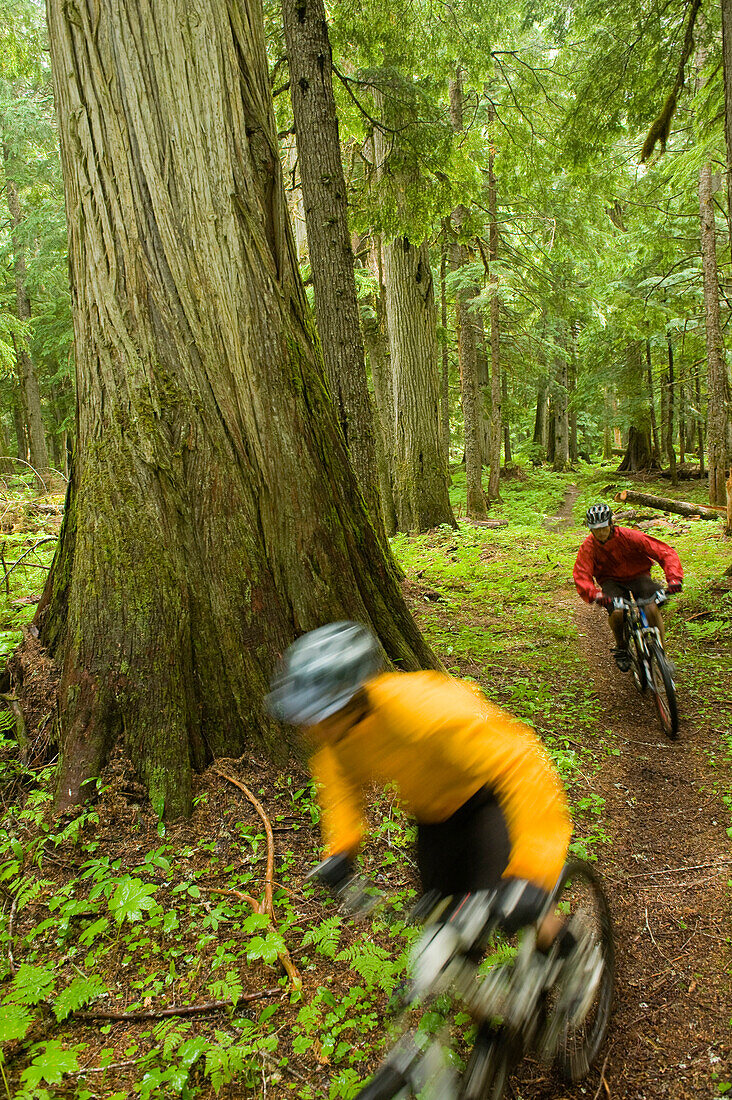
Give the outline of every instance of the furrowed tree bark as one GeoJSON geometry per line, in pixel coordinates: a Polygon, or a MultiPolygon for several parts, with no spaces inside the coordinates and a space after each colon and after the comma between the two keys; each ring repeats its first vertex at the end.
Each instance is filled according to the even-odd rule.
{"type": "Polygon", "coordinates": [[[348,222],[347,195],[341,156],[338,120],[332,85],[332,55],[323,0],[282,0],[283,22],[290,78],[290,92],[294,117],[302,193],[315,298],[315,311],[329,386],[357,478],[377,529],[383,532],[378,486],[374,428],[365,374],[364,349],[354,275],[354,261],[348,222]]]}
{"type": "Polygon", "coordinates": [[[713,198],[711,162],[706,162],[699,171],[699,197],[707,359],[708,412],[707,417],[707,456],[709,475],[709,499],[711,504],[720,504],[726,501],[726,480],[730,457],[730,395],[724,343],[720,314],[718,276],[716,256],[716,231],[713,198]]]}
{"type": "Polygon", "coordinates": [[[114,743],[120,740],[160,811],[172,817],[190,810],[191,772],[218,756],[257,750],[283,760],[288,740],[262,713],[262,697],[277,657],[296,634],[330,620],[349,617],[374,625],[391,660],[405,668],[436,664],[401,599],[393,561],[385,555],[362,501],[327,389],[288,225],[259,2],[173,0],[161,6],[106,0],[48,0],[48,19],[67,208],[76,354],[78,436],[61,540],[36,619],[45,643],[62,668],[59,695],[61,758],[57,805],[62,809],[80,800],[86,779],[99,775],[114,743]]]}
{"type": "MultiPolygon", "coordinates": [[[[457,287],[455,295],[455,312],[461,385],[461,400],[463,412],[466,471],[466,513],[470,518],[481,519],[487,517],[488,509],[482,483],[482,453],[479,424],[481,413],[482,397],[478,387],[477,364],[477,350],[479,335],[475,314],[469,304],[478,296],[479,288],[463,279],[457,287]]],[[[465,206],[460,205],[452,212],[451,225],[458,238],[450,244],[451,270],[459,271],[470,263],[471,256],[467,245],[459,239],[463,232],[470,213],[465,206]]],[[[459,68],[449,87],[451,120],[454,131],[459,132],[463,130],[463,92],[461,74],[459,68]]]]}
{"type": "Polygon", "coordinates": [[[444,231],[441,240],[440,285],[440,312],[442,335],[440,350],[440,412],[441,434],[442,443],[445,459],[449,470],[450,446],[450,417],[449,394],[449,357],[447,327],[447,299],[446,282],[447,260],[447,245],[444,231]]]}
{"type": "Polygon", "coordinates": [[[386,311],[391,357],[394,410],[394,464],[393,471],[394,501],[399,531],[425,531],[444,523],[456,526],[449,500],[447,474],[440,437],[439,396],[433,283],[427,241],[416,246],[404,236],[384,246],[383,257],[386,311]]]}
{"type": "Polygon", "coordinates": [[[390,538],[397,532],[397,524],[394,503],[392,470],[394,450],[394,407],[389,344],[385,318],[383,276],[380,238],[374,237],[369,255],[371,269],[376,278],[378,289],[372,299],[373,316],[364,320],[364,341],[370,367],[374,393],[375,411],[374,422],[376,430],[377,456],[381,500],[386,531],[390,538]]]}

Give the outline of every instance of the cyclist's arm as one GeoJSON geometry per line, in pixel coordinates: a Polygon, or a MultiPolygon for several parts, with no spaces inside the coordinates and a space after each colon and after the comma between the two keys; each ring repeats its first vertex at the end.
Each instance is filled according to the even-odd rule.
{"type": "Polygon", "coordinates": [[[663,570],[668,584],[681,584],[683,580],[683,569],[678,555],[674,548],[663,542],[634,529],[628,529],[627,533],[633,543],[661,566],[663,570]]]}
{"type": "Polygon", "coordinates": [[[579,595],[586,603],[592,603],[599,591],[598,586],[594,580],[594,560],[592,552],[592,546],[585,540],[580,547],[573,570],[573,578],[579,595]]]}
{"type": "Polygon", "coordinates": [[[332,749],[326,744],[311,757],[310,766],[316,784],[321,812],[321,828],[326,856],[343,853],[354,856],[361,844],[363,829],[361,792],[344,774],[332,749]]]}
{"type": "Polygon", "coordinates": [[[571,824],[565,795],[558,777],[545,750],[534,731],[487,703],[484,717],[457,731],[445,748],[466,771],[494,790],[505,817],[511,845],[511,855],[503,876],[525,879],[548,891],[553,887],[565,862],[571,833],[571,824]]]}

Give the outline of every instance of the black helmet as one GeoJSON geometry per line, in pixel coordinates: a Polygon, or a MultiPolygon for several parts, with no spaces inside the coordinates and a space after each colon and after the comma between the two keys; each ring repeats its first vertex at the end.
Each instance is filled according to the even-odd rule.
{"type": "Polygon", "coordinates": [[[598,503],[589,508],[586,514],[586,524],[590,530],[607,526],[612,523],[612,512],[609,506],[603,503],[598,503]]]}
{"type": "Polygon", "coordinates": [[[265,708],[275,717],[290,724],[307,726],[314,725],[343,708],[359,690],[383,665],[382,651],[376,636],[367,628],[350,620],[329,624],[302,635],[285,652],[280,666],[272,681],[270,694],[265,697],[265,708]]]}

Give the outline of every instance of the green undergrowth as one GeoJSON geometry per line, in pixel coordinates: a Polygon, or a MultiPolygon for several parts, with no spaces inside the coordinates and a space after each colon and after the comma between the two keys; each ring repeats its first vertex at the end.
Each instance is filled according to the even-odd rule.
{"type": "MultiPolygon", "coordinates": [[[[0,1100],[166,1098],[285,1097],[348,1099],[367,1076],[386,1040],[391,996],[406,974],[408,950],[416,932],[405,921],[418,889],[411,851],[415,834],[390,790],[376,796],[368,809],[370,829],[361,864],[387,901],[357,927],[303,881],[318,856],[318,812],[309,782],[274,773],[242,775],[266,807],[275,831],[275,928],[246,901],[261,898],[267,842],[261,821],[235,790],[208,775],[200,779],[192,822],[163,826],[118,775],[105,776],[96,804],[75,820],[54,821],[49,812],[54,772],[29,770],[18,759],[11,714],[0,712],[0,1100]],[[210,1015],[133,1020],[88,1019],[84,1014],[152,1011],[226,1001],[210,1015]],[[302,977],[302,988],[294,989],[277,959],[286,946],[302,977]]],[[[603,803],[593,781],[604,755],[621,751],[604,734],[610,717],[599,712],[573,615],[577,600],[571,576],[584,510],[612,483],[612,470],[584,467],[565,474],[528,468],[505,483],[489,517],[507,524],[496,528],[461,522],[420,537],[396,537],[393,548],[406,574],[405,590],[427,637],[451,673],[478,681],[490,699],[536,727],[567,785],[575,823],[573,851],[601,862],[606,838],[603,803]],[[559,518],[568,493],[575,498],[571,516],[559,518]]],[[[684,593],[668,608],[669,646],[680,667],[680,689],[719,734],[719,749],[710,753],[711,772],[728,775],[732,754],[728,699],[732,596],[719,579],[730,561],[730,544],[717,524],[662,518],[647,529],[678,548],[686,570],[684,593]]],[[[598,644],[609,645],[603,621],[597,616],[598,644]]]]}

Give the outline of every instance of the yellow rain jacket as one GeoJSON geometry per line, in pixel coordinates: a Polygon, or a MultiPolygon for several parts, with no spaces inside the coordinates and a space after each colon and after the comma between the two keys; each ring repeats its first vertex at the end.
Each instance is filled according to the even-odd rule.
{"type": "MultiPolygon", "coordinates": [[[[369,784],[395,782],[406,810],[424,824],[444,822],[485,784],[493,790],[504,815],[511,844],[511,856],[503,875],[526,879],[545,889],[552,889],[565,861],[572,828],[563,788],[547,754],[534,732],[489,703],[473,685],[433,672],[381,674],[366,684],[370,712],[357,725],[340,730],[333,724],[310,761],[318,788],[326,853],[355,852],[361,844],[363,788],[369,784]]],[[[313,730],[317,743],[319,726],[313,730]]]]}

